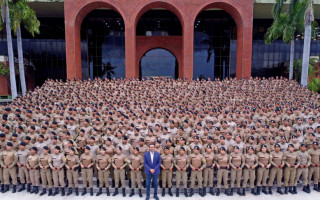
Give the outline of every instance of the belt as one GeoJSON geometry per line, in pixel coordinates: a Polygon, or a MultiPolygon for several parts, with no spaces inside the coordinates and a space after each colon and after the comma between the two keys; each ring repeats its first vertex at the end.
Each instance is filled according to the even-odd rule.
{"type": "Polygon", "coordinates": [[[221,167],[219,168],[221,169],[227,169],[227,166],[223,166],[221,167]]]}
{"type": "Polygon", "coordinates": [[[85,165],[84,169],[91,169],[91,167],[86,167],[85,165]]]}
{"type": "Polygon", "coordinates": [[[206,168],[211,168],[212,166],[213,165],[210,165],[206,166],[206,168]]]}

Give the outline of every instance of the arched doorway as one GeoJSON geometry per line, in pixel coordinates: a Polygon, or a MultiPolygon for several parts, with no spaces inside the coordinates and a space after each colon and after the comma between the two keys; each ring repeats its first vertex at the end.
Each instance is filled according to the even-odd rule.
{"type": "Polygon", "coordinates": [[[222,79],[236,76],[236,63],[237,41],[237,29],[236,24],[231,15],[222,9],[207,9],[198,14],[194,24],[194,67],[193,69],[194,79],[200,78],[204,78],[213,80],[218,78],[222,79]]]}
{"type": "Polygon", "coordinates": [[[140,75],[140,79],[152,78],[153,77],[163,77],[177,79],[178,77],[178,71],[179,65],[177,60],[175,56],[169,51],[165,49],[161,48],[158,48],[150,50],[143,55],[140,61],[139,67],[140,75]]]}
{"type": "Polygon", "coordinates": [[[111,9],[97,9],[90,12],[84,19],[81,26],[81,49],[82,71],[82,76],[84,80],[89,78],[93,79],[97,77],[110,79],[115,78],[125,78],[125,41],[124,30],[125,32],[124,22],[120,14],[111,9]]]}

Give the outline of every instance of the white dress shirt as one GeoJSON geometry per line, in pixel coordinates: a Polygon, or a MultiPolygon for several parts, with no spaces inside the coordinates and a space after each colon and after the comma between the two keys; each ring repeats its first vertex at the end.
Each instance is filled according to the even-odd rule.
{"type": "Polygon", "coordinates": [[[151,161],[153,164],[154,152],[152,153],[150,150],[151,161]]]}

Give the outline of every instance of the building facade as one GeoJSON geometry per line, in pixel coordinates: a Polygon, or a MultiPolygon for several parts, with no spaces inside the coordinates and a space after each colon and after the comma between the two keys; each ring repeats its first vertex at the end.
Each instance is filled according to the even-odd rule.
{"type": "MultiPolygon", "coordinates": [[[[275,0],[147,0],[30,0],[30,6],[35,9],[41,23],[40,34],[33,38],[27,33],[23,31],[24,58],[33,64],[35,84],[40,86],[47,78],[62,79],[80,78],[85,79],[98,77],[105,78],[145,78],[155,76],[162,76],[174,78],[199,78],[222,79],[228,77],[246,78],[252,76],[262,76],[266,77],[286,75],[289,58],[290,46],[278,40],[270,45],[266,45],[263,40],[267,29],[272,23],[271,9],[275,0]]],[[[302,58],[303,37],[297,34],[295,53],[295,59],[302,58]]],[[[311,50],[311,56],[320,55],[320,35],[312,41],[311,50]]],[[[7,55],[5,32],[1,32],[0,39],[0,55],[7,55]]],[[[315,18],[320,20],[320,0],[314,0],[315,18]]]]}

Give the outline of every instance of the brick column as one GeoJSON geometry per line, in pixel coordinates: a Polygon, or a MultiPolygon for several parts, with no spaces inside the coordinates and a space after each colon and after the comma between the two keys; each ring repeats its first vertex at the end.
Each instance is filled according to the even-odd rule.
{"type": "Polygon", "coordinates": [[[194,43],[194,24],[193,20],[187,19],[189,20],[185,20],[182,28],[183,30],[183,40],[182,44],[183,58],[183,70],[181,71],[179,71],[179,77],[181,78],[185,78],[192,79],[193,77],[193,63],[194,43]]]}
{"type": "Polygon", "coordinates": [[[134,23],[130,23],[129,21],[125,20],[125,53],[126,73],[126,77],[127,79],[132,78],[138,78],[139,76],[139,65],[137,68],[136,63],[136,31],[134,23]]]}

